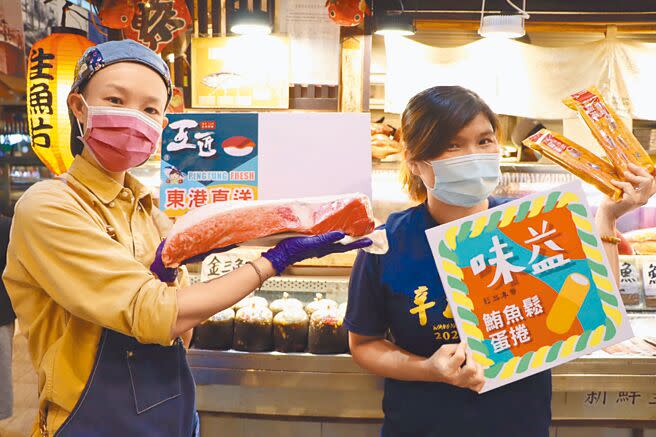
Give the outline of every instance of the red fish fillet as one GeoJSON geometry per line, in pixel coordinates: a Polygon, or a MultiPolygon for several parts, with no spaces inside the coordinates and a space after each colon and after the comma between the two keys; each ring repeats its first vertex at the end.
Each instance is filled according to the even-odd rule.
{"type": "Polygon", "coordinates": [[[374,229],[374,221],[369,199],[361,193],[328,197],[297,199],[291,200],[231,202],[210,204],[191,211],[177,221],[171,230],[162,253],[163,262],[168,267],[177,267],[182,261],[211,250],[277,234],[290,232],[308,235],[317,235],[332,231],[341,231],[350,236],[359,237],[371,233],[374,229]]]}

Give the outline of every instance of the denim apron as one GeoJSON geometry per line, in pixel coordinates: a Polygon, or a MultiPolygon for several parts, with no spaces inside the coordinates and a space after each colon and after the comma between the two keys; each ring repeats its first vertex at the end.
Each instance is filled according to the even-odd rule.
{"type": "Polygon", "coordinates": [[[195,385],[186,358],[186,352],[181,340],[177,339],[173,346],[167,347],[151,344],[141,344],[133,338],[104,328],[92,372],[76,405],[67,419],[55,434],[54,437],[112,437],[119,436],[160,437],[165,436],[178,437],[200,437],[199,425],[195,407],[195,385]]]}

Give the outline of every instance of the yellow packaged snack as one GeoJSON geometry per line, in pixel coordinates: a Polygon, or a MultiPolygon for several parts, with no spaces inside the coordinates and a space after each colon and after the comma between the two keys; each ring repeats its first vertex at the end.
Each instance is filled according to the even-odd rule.
{"type": "Polygon", "coordinates": [[[648,154],[633,134],[610,106],[606,104],[600,93],[594,86],[585,90],[572,95],[564,100],[565,104],[572,109],[577,111],[606,153],[610,161],[621,175],[626,170],[629,162],[646,168],[651,173],[654,169],[654,165],[648,154]]]}
{"type": "Polygon", "coordinates": [[[622,190],[611,183],[611,180],[623,180],[609,163],[581,146],[568,139],[545,128],[524,140],[522,144],[541,153],[576,176],[596,187],[601,191],[614,200],[620,199],[622,195],[622,190]]]}

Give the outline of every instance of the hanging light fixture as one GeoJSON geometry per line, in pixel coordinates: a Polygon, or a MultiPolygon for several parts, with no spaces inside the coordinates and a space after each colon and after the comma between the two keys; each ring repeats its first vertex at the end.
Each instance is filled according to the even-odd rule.
{"type": "Polygon", "coordinates": [[[391,13],[387,10],[385,14],[375,14],[375,34],[378,35],[389,36],[393,35],[402,36],[410,36],[416,34],[416,29],[412,17],[405,13],[403,1],[399,0],[401,10],[400,13],[391,13]]]}
{"type": "Polygon", "coordinates": [[[231,32],[240,35],[269,35],[272,31],[268,13],[260,10],[253,10],[251,11],[238,9],[234,11],[234,16],[231,21],[231,32]]]}
{"type": "Polygon", "coordinates": [[[70,148],[70,125],[66,100],[73,82],[75,65],[86,49],[95,44],[86,38],[86,32],[75,28],[65,27],[65,20],[63,17],[61,27],[54,27],[50,35],[34,44],[29,53],[27,76],[27,106],[29,130],[32,148],[43,163],[55,174],[61,174],[67,170],[73,159],[70,148]]]}
{"type": "Polygon", "coordinates": [[[485,15],[485,7],[486,1],[484,0],[482,2],[480,25],[478,32],[482,37],[511,38],[519,38],[525,35],[525,28],[524,26],[525,20],[531,17],[526,11],[526,0],[523,0],[523,6],[521,9],[510,0],[504,0],[515,11],[505,12],[503,11],[499,14],[489,15],[485,15]]]}
{"type": "Polygon", "coordinates": [[[404,36],[411,36],[415,34],[416,30],[412,18],[407,15],[400,14],[386,15],[376,19],[376,29],[375,34],[378,35],[389,36],[393,35],[404,36]]]}

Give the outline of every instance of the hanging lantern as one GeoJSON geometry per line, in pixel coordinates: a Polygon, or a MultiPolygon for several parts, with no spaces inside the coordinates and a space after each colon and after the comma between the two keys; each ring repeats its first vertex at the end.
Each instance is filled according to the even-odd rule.
{"type": "Polygon", "coordinates": [[[73,82],[75,65],[86,49],[94,44],[86,38],[86,33],[78,29],[63,27],[53,27],[51,35],[33,44],[29,55],[27,77],[27,101],[28,117],[32,148],[43,163],[55,174],[61,174],[67,170],[73,159],[70,147],[70,125],[66,100],[73,82]]]}

